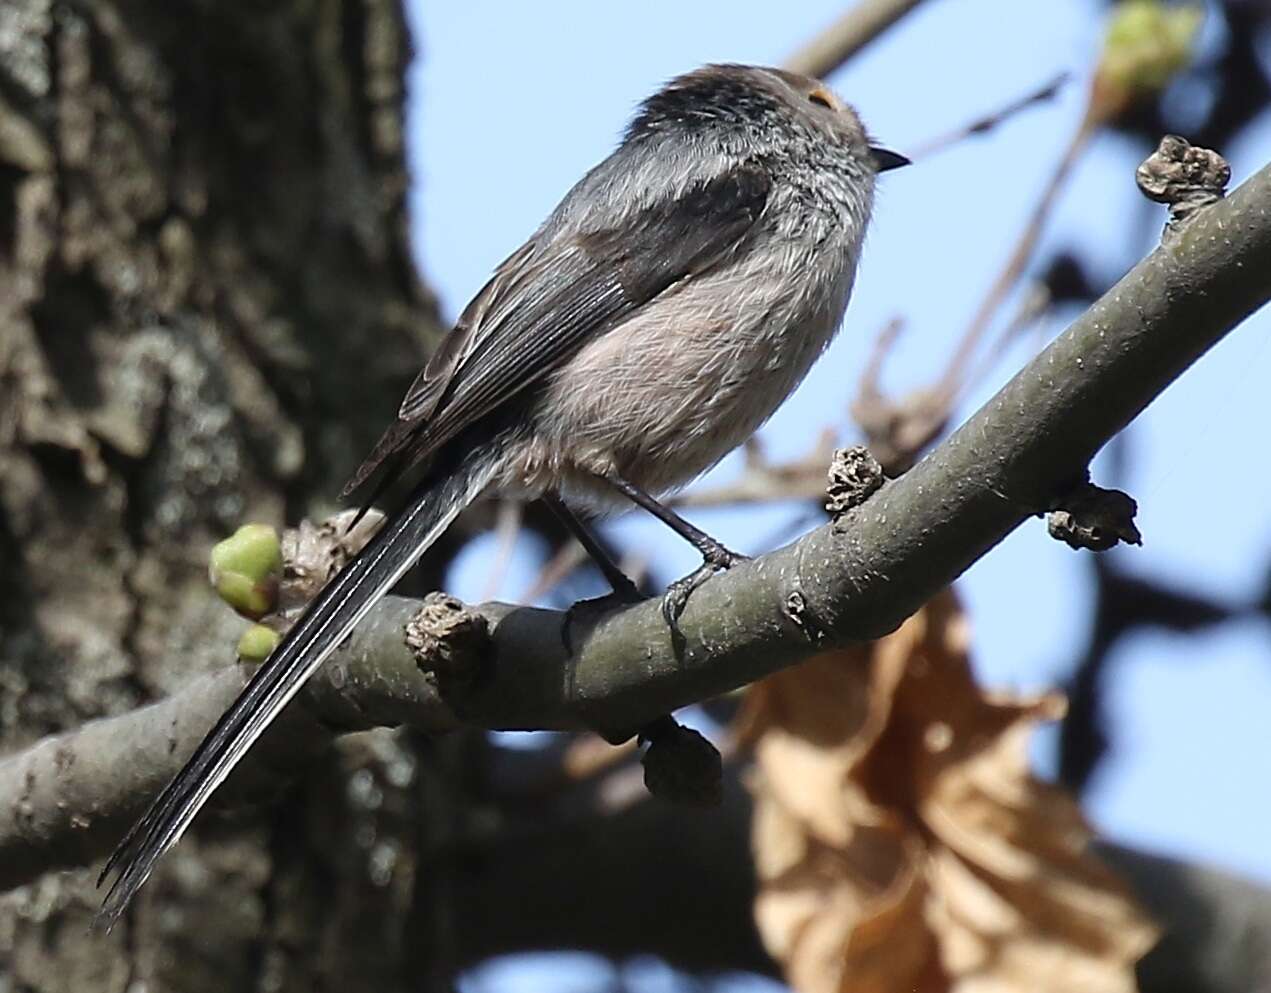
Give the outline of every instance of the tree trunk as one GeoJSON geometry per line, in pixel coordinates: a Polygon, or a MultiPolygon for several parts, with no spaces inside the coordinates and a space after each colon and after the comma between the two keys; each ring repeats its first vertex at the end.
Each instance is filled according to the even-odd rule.
{"type": "MultiPolygon", "coordinates": [[[[409,47],[397,0],[292,0],[274,4],[168,3],[159,0],[8,0],[0,9],[0,752],[169,691],[209,667],[225,665],[242,624],[208,592],[205,564],[209,545],[246,520],[291,522],[334,493],[390,416],[437,330],[436,313],[413,272],[407,232],[402,80],[409,47]]],[[[298,785],[297,797],[229,833],[212,818],[159,869],[132,913],[108,939],[86,929],[98,901],[93,870],[56,874],[0,898],[0,986],[31,990],[122,990],[139,981],[161,990],[334,988],[355,976],[368,989],[414,988],[399,944],[409,915],[418,831],[409,829],[415,756],[392,737],[351,738],[298,785]]]]}

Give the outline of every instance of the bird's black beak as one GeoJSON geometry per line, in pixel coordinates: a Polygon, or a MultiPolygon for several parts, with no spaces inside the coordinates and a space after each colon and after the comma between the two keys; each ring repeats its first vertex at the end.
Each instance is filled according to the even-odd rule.
{"type": "Polygon", "coordinates": [[[911,163],[910,159],[898,153],[883,148],[871,147],[869,150],[877,172],[882,172],[905,166],[911,163]]]}

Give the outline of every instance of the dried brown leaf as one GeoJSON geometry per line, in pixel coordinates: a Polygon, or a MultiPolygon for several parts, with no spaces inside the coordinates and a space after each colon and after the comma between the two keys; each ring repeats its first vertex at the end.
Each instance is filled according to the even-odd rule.
{"type": "Polygon", "coordinates": [[[1018,699],[986,694],[975,685],[967,658],[968,625],[952,593],[937,598],[892,635],[872,645],[822,655],[753,687],[739,721],[741,735],[755,750],[754,848],[760,887],[755,913],[764,942],[800,993],[880,993],[901,990],[923,993],[1046,993],[1079,989],[1093,993],[1133,993],[1135,964],[1157,935],[1117,878],[1088,852],[1089,832],[1072,797],[1030,775],[1025,745],[1035,723],[1062,715],[1063,699],[1054,694],[1018,699]]]}

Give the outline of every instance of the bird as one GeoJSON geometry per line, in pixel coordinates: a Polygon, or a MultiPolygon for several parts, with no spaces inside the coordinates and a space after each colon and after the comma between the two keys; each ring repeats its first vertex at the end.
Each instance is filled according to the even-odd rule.
{"type": "Polygon", "coordinates": [[[703,566],[667,589],[661,609],[672,628],[693,588],[742,557],[682,518],[659,499],[699,476],[752,435],[798,385],[840,327],[852,289],[879,173],[907,164],[908,159],[873,143],[854,109],[818,80],[777,68],[713,63],[675,77],[642,102],[613,152],[580,179],[536,231],[495,270],[417,375],[382,437],[345,487],[345,496],[377,482],[366,507],[404,476],[415,484],[362,550],[320,591],[107,861],[98,885],[114,874],[96,921],[108,930],[223,781],[312,673],[466,507],[483,496],[546,501],[594,556],[619,599],[639,599],[635,585],[608,559],[580,516],[599,516],[638,505],[661,519],[699,549],[703,566]]]}

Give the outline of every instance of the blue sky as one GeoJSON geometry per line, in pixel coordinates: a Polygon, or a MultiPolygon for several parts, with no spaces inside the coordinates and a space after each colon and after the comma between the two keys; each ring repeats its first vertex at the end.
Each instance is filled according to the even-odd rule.
{"type": "MultiPolygon", "coordinates": [[[[885,144],[902,152],[1069,69],[1077,76],[1057,100],[918,166],[885,176],[866,253],[843,332],[803,386],[761,432],[772,458],[796,458],[827,424],[855,437],[845,411],[855,377],[879,328],[899,313],[908,326],[887,370],[887,385],[901,391],[935,375],[1002,262],[1082,111],[1086,77],[1099,41],[1101,4],[932,0],[829,81],[885,144]]],[[[451,317],[582,173],[610,151],[636,103],[672,75],[707,61],[778,62],[842,12],[845,0],[666,2],[422,3],[411,9],[419,59],[411,74],[410,139],[417,260],[451,317]]],[[[1265,777],[1271,748],[1271,640],[1266,621],[1246,621],[1194,640],[1147,633],[1122,644],[1109,700],[1118,741],[1088,797],[1087,812],[1101,832],[1116,839],[1271,880],[1271,796],[1265,777]]],[[[1271,312],[1248,321],[1176,384],[1134,425],[1126,487],[1139,501],[1144,548],[1113,552],[1122,568],[1227,597],[1252,600],[1263,586],[1271,548],[1271,474],[1259,454],[1271,416],[1271,312]]],[[[988,686],[1029,689],[1053,685],[1085,641],[1091,593],[1088,561],[1046,537],[1041,521],[1025,525],[959,581],[974,626],[977,669],[988,686]]],[[[1135,191],[1132,171],[1144,152],[1126,139],[1106,137],[1084,159],[1048,227],[1042,248],[1069,245],[1113,278],[1149,250],[1164,217],[1135,191]]],[[[695,519],[729,545],[747,553],[790,520],[795,508],[776,506],[756,511],[704,511],[695,519]]],[[[609,525],[626,543],[656,548],[660,576],[668,579],[695,566],[694,553],[652,521],[631,513],[609,525]]],[[[1073,315],[1057,314],[1003,357],[960,415],[969,414],[1073,315]]],[[[1236,184],[1271,158],[1271,120],[1265,115],[1236,147],[1225,149],[1236,184]]],[[[479,596],[488,564],[488,541],[472,552],[454,577],[457,594],[479,596]]],[[[525,566],[511,571],[500,596],[516,599],[530,575],[525,566]]],[[[1053,739],[1042,738],[1037,759],[1045,770],[1053,739]]],[[[730,459],[709,478],[718,482],[738,470],[730,459]]]]}

